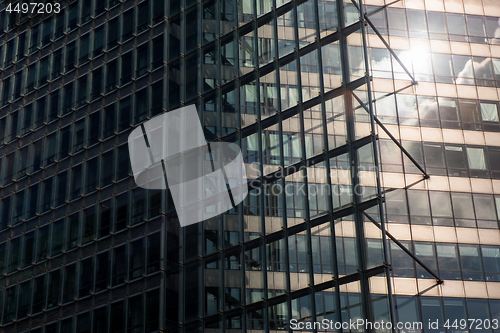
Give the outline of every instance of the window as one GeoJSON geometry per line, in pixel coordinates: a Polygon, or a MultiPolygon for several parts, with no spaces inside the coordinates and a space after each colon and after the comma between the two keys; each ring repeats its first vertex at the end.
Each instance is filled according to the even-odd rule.
{"type": "Polygon", "coordinates": [[[410,37],[421,38],[427,38],[427,24],[425,15],[425,11],[415,10],[407,10],[406,13],[408,17],[408,28],[410,32],[410,37]]]}
{"type": "Polygon", "coordinates": [[[40,40],[40,30],[41,24],[39,24],[37,25],[31,29],[30,44],[28,52],[30,54],[36,51],[39,46],[40,40]]]}
{"type": "Polygon", "coordinates": [[[36,262],[41,261],[47,259],[48,255],[48,249],[49,231],[50,225],[46,225],[45,227],[38,229],[37,242],[37,255],[36,262]]]}
{"type": "Polygon", "coordinates": [[[44,187],[41,205],[41,209],[40,212],[44,212],[51,208],[52,207],[53,187],[53,177],[52,177],[50,178],[49,178],[43,182],[43,187],[44,187]]]}
{"type": "Polygon", "coordinates": [[[150,62],[149,55],[149,43],[145,43],[137,47],[137,53],[136,59],[137,63],[136,68],[136,77],[138,77],[144,74],[148,71],[150,62]]]}
{"type": "Polygon", "coordinates": [[[84,229],[83,242],[84,244],[94,240],[95,239],[96,223],[96,217],[95,206],[90,207],[84,210],[84,229]]]}
{"type": "Polygon", "coordinates": [[[467,170],[467,166],[465,154],[465,149],[459,146],[445,145],[445,152],[446,162],[448,169],[448,175],[458,177],[468,177],[469,175],[467,170]]]}
{"type": "Polygon", "coordinates": [[[99,139],[99,134],[101,131],[100,115],[100,111],[98,110],[90,115],[89,118],[88,146],[91,146],[97,143],[99,139]]]}
{"type": "Polygon", "coordinates": [[[89,311],[82,314],[78,314],[77,321],[77,332],[80,333],[90,333],[91,331],[91,327],[92,321],[90,315],[90,311],[89,311]]]}
{"type": "Polygon", "coordinates": [[[6,261],[7,247],[7,242],[3,242],[5,243],[0,244],[0,271],[3,275],[6,265],[6,261]]]}
{"type": "Polygon", "coordinates": [[[436,82],[443,83],[453,83],[453,73],[451,55],[447,54],[440,54],[432,53],[432,59],[433,63],[434,73],[436,77],[436,82]]]}
{"type": "Polygon", "coordinates": [[[23,86],[23,76],[24,78],[23,71],[21,70],[14,75],[14,87],[13,98],[14,100],[20,98],[20,96],[23,86]]]}
{"type": "Polygon", "coordinates": [[[40,60],[40,63],[39,78],[38,85],[39,87],[42,86],[47,83],[49,71],[49,56],[47,56],[40,60]]]}
{"type": "Polygon", "coordinates": [[[123,245],[113,249],[113,260],[112,281],[112,285],[114,286],[125,282],[127,275],[127,245],[123,245]]]}
{"type": "Polygon", "coordinates": [[[457,103],[456,100],[445,98],[438,97],[439,111],[441,119],[441,126],[444,128],[460,129],[460,122],[457,103]]]}
{"type": "Polygon", "coordinates": [[[450,34],[450,40],[455,41],[467,41],[466,35],[467,35],[464,15],[458,14],[446,13],[446,18],[448,25],[448,30],[450,34]]]}
{"type": "Polygon", "coordinates": [[[147,274],[154,273],[160,269],[160,252],[161,244],[160,233],[158,232],[148,236],[147,261],[147,274]]]}
{"type": "Polygon", "coordinates": [[[96,190],[97,185],[98,169],[99,171],[98,164],[98,157],[94,157],[86,163],[86,175],[85,179],[86,183],[85,188],[85,193],[89,193],[94,191],[95,190],[96,190]]]}
{"type": "Polygon", "coordinates": [[[78,241],[80,237],[80,219],[79,214],[78,212],[69,216],[69,217],[67,221],[69,226],[67,244],[67,249],[71,249],[76,247],[77,246],[79,242],[78,241]]]}
{"type": "MultiPolygon", "coordinates": [[[[436,257],[434,247],[434,245],[429,243],[414,242],[415,254],[425,265],[434,270],[437,269],[436,257]]],[[[421,268],[417,264],[417,278],[431,278],[430,274],[421,268]]]]}
{"type": "Polygon", "coordinates": [[[122,33],[121,40],[122,42],[128,39],[133,36],[134,19],[134,15],[133,8],[123,13],[121,20],[122,18],[122,33]]]}
{"type": "Polygon", "coordinates": [[[146,190],[141,188],[137,188],[133,190],[132,209],[131,224],[134,225],[134,224],[142,222],[146,217],[146,190]]]}
{"type": "Polygon", "coordinates": [[[108,200],[99,204],[100,210],[100,218],[99,233],[98,238],[104,237],[108,235],[110,231],[111,215],[111,202],[112,201],[108,200]]]}
{"type": "Polygon", "coordinates": [[[101,169],[102,167],[101,176],[101,187],[107,186],[108,185],[112,183],[114,172],[114,149],[103,154],[101,158],[101,169]]]}
{"type": "Polygon", "coordinates": [[[116,89],[117,83],[117,60],[115,59],[107,63],[106,68],[106,93],[116,89]]]}
{"type": "Polygon", "coordinates": [[[18,268],[20,260],[21,250],[21,236],[15,238],[10,241],[10,245],[9,262],[7,272],[10,273],[14,271],[18,268]]]}
{"type": "Polygon", "coordinates": [[[38,313],[45,309],[46,284],[45,283],[46,277],[46,273],[35,278],[33,284],[33,290],[31,291],[33,295],[32,314],[38,313]]]}
{"type": "Polygon", "coordinates": [[[57,175],[57,191],[56,202],[56,206],[59,206],[65,203],[67,199],[68,187],[68,175],[69,171],[65,171],[57,175]]]}
{"type": "Polygon", "coordinates": [[[74,81],[71,82],[64,86],[64,93],[63,98],[62,113],[63,115],[71,111],[71,110],[73,106],[73,91],[74,81]]]}
{"type": "Polygon", "coordinates": [[[47,306],[48,309],[53,307],[59,304],[61,295],[62,280],[61,275],[61,269],[58,269],[49,273],[49,279],[48,290],[49,288],[47,306]]]}
{"type": "Polygon", "coordinates": [[[144,237],[135,241],[131,242],[130,247],[131,254],[130,255],[130,278],[133,279],[140,277],[144,274],[145,260],[144,237]]]}
{"type": "Polygon", "coordinates": [[[126,315],[125,316],[124,309],[124,301],[117,301],[119,302],[112,303],[111,306],[110,311],[111,315],[110,326],[111,327],[113,328],[113,332],[119,333],[123,333],[124,331],[125,325],[125,321],[124,319],[126,315]]]}
{"type": "Polygon", "coordinates": [[[103,67],[102,66],[92,71],[92,83],[91,100],[93,100],[101,97],[102,87],[102,81],[103,77],[102,72],[103,67]]]}
{"type": "Polygon", "coordinates": [[[60,76],[62,71],[63,60],[62,53],[62,48],[59,49],[53,52],[52,67],[51,79],[53,80],[60,76]]]}
{"type": "Polygon", "coordinates": [[[118,148],[117,152],[118,156],[118,161],[117,165],[118,169],[116,173],[116,180],[120,180],[129,176],[130,171],[130,167],[129,152],[128,145],[123,145],[119,147],[118,148]]]}
{"type": "Polygon", "coordinates": [[[64,9],[56,16],[54,39],[57,39],[63,35],[63,31],[64,23],[65,16],[64,9]]]}
{"type": "Polygon", "coordinates": [[[9,100],[10,94],[10,78],[12,77],[7,77],[9,78],[4,79],[3,83],[2,100],[2,105],[6,105],[9,100]]]}
{"type": "Polygon", "coordinates": [[[126,192],[119,195],[117,196],[115,200],[115,204],[116,210],[115,214],[116,218],[115,231],[116,232],[120,231],[126,228],[128,220],[128,192],[126,192]]]}
{"type": "Polygon", "coordinates": [[[49,17],[42,25],[43,25],[43,30],[42,41],[41,46],[44,47],[50,43],[52,35],[54,22],[53,17],[49,17]]]}
{"type": "Polygon", "coordinates": [[[152,69],[155,69],[163,65],[163,61],[164,55],[163,57],[164,47],[164,40],[163,42],[164,36],[162,35],[158,35],[160,36],[155,37],[152,42],[153,46],[153,54],[152,65],[152,69]]]}
{"type": "Polygon", "coordinates": [[[481,148],[471,148],[467,147],[467,155],[469,168],[473,170],[487,170],[486,163],[484,154],[484,150],[481,148]]]}
{"type": "Polygon", "coordinates": [[[131,111],[132,113],[131,106],[131,97],[130,95],[126,97],[125,97],[121,100],[119,105],[120,107],[120,112],[118,113],[119,117],[118,130],[119,132],[130,129],[130,125],[131,111]]]}
{"type": "MultiPolygon", "coordinates": [[[[34,255],[35,255],[34,251],[35,249],[34,245],[35,235],[35,231],[32,231],[24,235],[24,239],[23,241],[24,245],[22,265],[23,268],[28,266],[32,264],[34,260],[34,255]]],[[[1,273],[1,268],[0,271],[1,273]]]]}
{"type": "Polygon", "coordinates": [[[468,245],[460,244],[459,246],[460,258],[463,275],[464,280],[483,280],[482,275],[482,267],[480,254],[479,250],[479,246],[475,245],[468,245]],[[481,274],[474,274],[475,271],[481,274]]]}
{"type": "Polygon", "coordinates": [[[52,257],[62,252],[63,248],[64,240],[64,229],[65,223],[64,218],[53,223],[52,232],[52,246],[51,255],[52,257]]]}
{"type": "Polygon", "coordinates": [[[76,2],[71,5],[70,5],[68,11],[69,9],[68,17],[67,30],[68,32],[74,29],[76,29],[78,21],[78,14],[79,6],[80,2],[76,2]]]}
{"type": "Polygon", "coordinates": [[[81,21],[80,19],[81,24],[83,24],[88,21],[90,20],[91,8],[91,1],[87,0],[82,3],[82,6],[80,15],[81,21]]]}
{"type": "Polygon", "coordinates": [[[483,18],[484,17],[471,15],[466,15],[467,26],[468,30],[468,35],[471,36],[470,39],[471,42],[482,43],[480,42],[485,43],[486,31],[483,18]]]}
{"type": "Polygon", "coordinates": [[[116,46],[118,41],[118,28],[119,30],[118,21],[118,17],[114,18],[108,22],[107,31],[107,48],[108,50],[116,46]]]}
{"type": "Polygon", "coordinates": [[[497,104],[480,102],[481,115],[483,122],[499,122],[499,118],[498,113],[497,104]]]}
{"type": "Polygon", "coordinates": [[[80,284],[79,293],[78,297],[81,298],[89,295],[93,291],[94,277],[93,257],[89,257],[80,261],[80,284]]]}
{"type": "Polygon", "coordinates": [[[73,131],[74,135],[73,140],[73,145],[72,152],[73,154],[77,152],[83,148],[85,140],[85,118],[81,118],[81,119],[75,122],[74,124],[73,131]]]}
{"type": "Polygon", "coordinates": [[[149,25],[149,15],[150,17],[149,10],[149,0],[144,1],[138,5],[138,16],[137,29],[137,33],[141,32],[147,29],[149,25]]]}
{"type": "Polygon", "coordinates": [[[76,52],[76,42],[74,41],[66,45],[66,58],[65,71],[68,72],[74,69],[75,64],[76,52]]]}
{"type": "Polygon", "coordinates": [[[453,244],[437,244],[436,247],[438,259],[439,268],[441,273],[442,278],[458,279],[461,277],[456,274],[443,273],[444,270],[455,271],[459,271],[459,266],[457,254],[457,246],[453,244]]]}
{"type": "Polygon", "coordinates": [[[162,112],[163,106],[163,81],[158,81],[152,85],[151,110],[151,117],[152,117],[162,112]]]}
{"type": "Polygon", "coordinates": [[[134,119],[134,124],[137,124],[145,120],[148,114],[149,107],[148,98],[148,92],[147,88],[145,88],[136,93],[135,109],[136,111],[134,119]]]}
{"type": "Polygon", "coordinates": [[[476,223],[472,220],[475,218],[474,213],[472,202],[471,194],[467,193],[451,193],[452,197],[453,205],[453,211],[456,223],[457,226],[470,227],[475,227],[476,223]]]}
{"type": "Polygon", "coordinates": [[[486,273],[486,281],[500,281],[500,247],[496,246],[489,246],[481,245],[481,249],[484,266],[484,269],[486,273]]]}
{"type": "Polygon", "coordinates": [[[99,291],[107,289],[109,281],[109,275],[110,271],[109,266],[110,265],[109,260],[109,251],[104,251],[106,252],[101,253],[96,256],[96,275],[95,292],[99,292],[99,291]]]}
{"type": "Polygon", "coordinates": [[[71,183],[70,200],[73,200],[78,198],[82,193],[82,165],[84,164],[80,164],[76,166],[74,166],[71,170],[71,183]]]}
{"type": "Polygon", "coordinates": [[[59,160],[61,160],[67,157],[69,153],[69,149],[71,144],[71,132],[70,130],[72,125],[68,125],[66,126],[60,130],[60,136],[61,136],[59,152],[59,160]]]}
{"type": "Polygon", "coordinates": [[[474,204],[478,226],[480,228],[490,228],[497,229],[498,227],[497,218],[493,196],[489,195],[474,194],[473,198],[474,200],[474,204]]]}
{"type": "Polygon", "coordinates": [[[84,75],[78,79],[78,95],[76,103],[76,107],[80,107],[82,105],[86,103],[87,99],[87,75],[84,75]]]}
{"type": "Polygon", "coordinates": [[[76,284],[78,280],[76,277],[76,264],[74,263],[69,265],[65,266],[64,273],[63,295],[63,299],[62,302],[65,303],[72,301],[76,298],[76,284]]]}
{"type": "Polygon", "coordinates": [[[89,60],[89,56],[90,34],[86,34],[80,38],[80,44],[79,63],[80,65],[84,63],[89,60]]]}
{"type": "Polygon", "coordinates": [[[49,113],[47,121],[50,122],[56,119],[59,113],[60,105],[60,98],[59,89],[56,90],[50,93],[50,113],[49,113]]]}
{"type": "Polygon", "coordinates": [[[93,55],[92,53],[93,58],[97,57],[98,56],[102,53],[104,45],[104,25],[101,25],[101,26],[95,29],[94,32],[94,40],[93,55]]]}
{"type": "Polygon", "coordinates": [[[37,69],[38,62],[36,62],[34,63],[28,67],[27,81],[26,83],[25,94],[29,94],[32,90],[33,92],[34,86],[36,81],[37,69]]]}
{"type": "MultiPolygon", "coordinates": [[[[25,106],[24,109],[24,115],[23,124],[21,128],[21,135],[23,135],[27,133],[32,127],[35,114],[35,109],[34,107],[35,103],[31,103],[31,104],[25,106]]],[[[2,126],[1,121],[2,123],[2,119],[0,119],[0,131],[4,131],[4,126],[2,126]]],[[[1,137],[0,141],[2,141],[1,137]]]]}
{"type": "Polygon", "coordinates": [[[396,296],[396,309],[398,317],[398,322],[418,322],[420,318],[418,305],[417,301],[417,297],[413,296],[414,297],[406,296],[396,296]]]}
{"type": "Polygon", "coordinates": [[[423,142],[423,148],[426,166],[428,171],[438,175],[442,175],[445,174],[445,169],[444,171],[445,166],[443,150],[442,144],[434,143],[427,143],[423,142]]]}
{"type": "Polygon", "coordinates": [[[464,130],[481,130],[480,122],[480,114],[478,108],[477,102],[473,101],[469,101],[459,100],[460,109],[462,124],[464,130]]]}
{"type": "Polygon", "coordinates": [[[440,298],[422,297],[421,299],[422,309],[422,313],[423,321],[427,323],[431,322],[435,322],[444,323],[443,309],[440,298]]]}
{"type": "Polygon", "coordinates": [[[132,51],[129,52],[121,56],[121,80],[119,84],[124,85],[130,82],[132,78],[132,69],[133,65],[132,60],[132,51]]]}
{"type": "Polygon", "coordinates": [[[158,330],[159,324],[159,295],[158,290],[153,290],[146,293],[146,332],[150,332],[158,330]]]}
{"type": "Polygon", "coordinates": [[[106,138],[114,134],[115,130],[115,125],[116,121],[115,114],[115,104],[112,104],[105,107],[103,115],[104,118],[103,123],[104,126],[103,131],[103,138],[106,138]]]}

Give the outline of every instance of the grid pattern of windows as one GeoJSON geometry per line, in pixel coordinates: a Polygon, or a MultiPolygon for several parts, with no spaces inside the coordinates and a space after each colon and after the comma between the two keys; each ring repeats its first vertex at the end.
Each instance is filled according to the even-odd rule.
{"type": "Polygon", "coordinates": [[[287,330],[291,318],[305,323],[327,319],[345,322],[351,319],[421,321],[436,319],[499,318],[499,303],[489,297],[500,287],[499,198],[500,161],[498,93],[500,60],[497,50],[500,12],[484,2],[423,2],[418,9],[388,6],[368,16],[419,84],[411,88],[405,71],[371,28],[366,28],[358,6],[368,13],[378,8],[378,1],[300,0],[231,1],[91,0],[66,2],[58,15],[30,15],[5,12],[6,2],[0,3],[0,170],[0,323],[2,330],[26,332],[195,332],[287,330]],[[250,185],[247,199],[220,216],[180,229],[170,193],[137,188],[130,173],[127,139],[130,129],[161,113],[195,103],[207,140],[235,142],[241,147],[250,185]],[[402,248],[385,241],[385,220],[389,231],[398,237],[403,245],[445,281],[445,287],[431,285],[431,274],[408,258],[402,248]],[[421,181],[420,171],[375,125],[373,113],[431,177],[421,181]]]}

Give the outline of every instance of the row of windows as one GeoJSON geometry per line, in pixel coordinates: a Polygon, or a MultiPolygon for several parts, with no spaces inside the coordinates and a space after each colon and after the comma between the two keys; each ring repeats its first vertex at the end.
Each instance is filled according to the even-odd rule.
{"type": "MultiPolygon", "coordinates": [[[[496,58],[492,58],[485,56],[476,56],[435,53],[430,53],[423,51],[395,51],[408,69],[414,73],[416,80],[442,83],[496,87],[500,85],[500,60],[496,58]]],[[[374,77],[385,78],[392,78],[404,80],[408,79],[407,75],[403,70],[399,63],[393,61],[391,66],[391,57],[387,49],[371,48],[371,56],[372,72],[374,77]]]]}
{"type": "MultiPolygon", "coordinates": [[[[106,94],[124,85],[154,69],[163,66],[163,35],[159,35],[153,39],[124,54],[119,57],[109,61],[105,65],[93,69],[76,80],[66,84],[62,89],[65,93],[61,104],[51,105],[52,112],[57,114],[57,109],[62,108],[62,114],[73,108],[77,108],[89,101],[101,98],[102,93],[106,94]]],[[[36,89],[40,89],[50,81],[58,78],[63,73],[67,73],[75,68],[77,57],[80,64],[89,60],[88,40],[79,42],[78,54],[75,40],[61,48],[3,80],[2,95],[3,105],[27,95],[36,89]]],[[[97,49],[100,54],[103,47],[97,49]]],[[[97,50],[94,48],[94,55],[97,50]]]]}
{"type": "MultiPolygon", "coordinates": [[[[53,322],[47,324],[43,326],[30,329],[29,332],[38,333],[88,333],[92,332],[96,333],[153,332],[158,330],[159,324],[160,295],[159,290],[155,289],[142,294],[134,295],[122,300],[106,305],[53,322]]],[[[13,287],[4,291],[5,299],[3,323],[7,323],[16,317],[16,307],[17,309],[17,318],[23,318],[34,309],[38,312],[43,309],[47,295],[45,293],[46,287],[45,276],[41,276],[33,281],[34,289],[25,283],[20,284],[17,288],[13,287]],[[33,292],[33,301],[31,299],[33,292]]],[[[50,281],[55,283],[60,281],[62,277],[51,272],[50,281]]],[[[48,302],[56,302],[53,298],[53,294],[49,294],[48,302]]],[[[52,290],[50,286],[48,292],[57,292],[56,285],[52,290]]]]}
{"type": "MultiPolygon", "coordinates": [[[[444,40],[479,43],[495,43],[498,37],[494,34],[499,26],[498,17],[487,16],[485,17],[476,15],[438,12],[389,7],[370,16],[370,18],[379,31],[383,34],[398,36],[444,40]]],[[[373,6],[367,6],[367,13],[377,8],[373,6]]]]}
{"type": "MultiPolygon", "coordinates": [[[[163,18],[163,0],[146,0],[92,30],[92,40],[90,40],[91,33],[85,34],[79,38],[80,50],[77,64],[82,64],[90,58],[95,58],[105,50],[109,50],[124,41],[149,28],[150,24],[160,22],[163,18]],[[153,16],[153,22],[149,18],[153,16]],[[89,50],[92,44],[93,48],[89,50]]],[[[43,22],[32,27],[4,43],[4,47],[0,51],[0,68],[6,68],[30,54],[48,45],[59,38],[87,22],[91,19],[90,15],[92,12],[91,3],[78,1],[68,6],[67,10],[62,10],[60,14],[51,16],[43,22]]],[[[109,0],[108,4],[104,1],[96,1],[94,15],[96,16],[104,12],[105,6],[112,7],[120,2],[116,0],[109,0]]],[[[74,48],[74,41],[69,46],[68,50],[75,53],[74,48]]],[[[11,20],[15,20],[16,13],[8,13],[11,20]]],[[[66,70],[73,70],[73,65],[66,70]]]]}
{"type": "Polygon", "coordinates": [[[409,212],[411,224],[416,224],[444,226],[491,228],[496,229],[499,227],[498,222],[500,214],[500,196],[495,196],[486,194],[451,192],[430,191],[418,190],[406,190],[401,189],[386,193],[386,209],[389,222],[408,223],[408,214],[409,212]]]}
{"type": "MultiPolygon", "coordinates": [[[[446,175],[454,177],[475,177],[500,179],[500,147],[484,147],[455,144],[412,141],[403,141],[403,145],[421,166],[425,166],[428,173],[432,175],[446,175]]],[[[380,142],[381,159],[383,171],[392,172],[403,172],[402,166],[404,166],[406,172],[417,173],[421,173],[412,163],[408,158],[404,157],[404,165],[401,157],[401,151],[392,141],[381,139],[380,142]]]]}
{"type": "MultiPolygon", "coordinates": [[[[473,280],[478,281],[500,281],[500,246],[442,243],[413,242],[414,254],[432,270],[439,271],[440,277],[444,279],[473,280]]],[[[394,276],[428,278],[433,277],[419,265],[410,259],[406,253],[395,244],[391,242],[391,251],[394,276]],[[414,265],[416,266],[416,274],[415,276],[414,265]]],[[[402,244],[408,249],[412,250],[412,242],[402,241],[402,244]]]]}
{"type": "Polygon", "coordinates": [[[80,259],[75,263],[67,264],[60,268],[10,287],[5,288],[6,302],[4,306],[3,325],[15,319],[19,320],[29,315],[33,315],[73,301],[82,299],[95,294],[159,271],[160,255],[160,234],[156,233],[136,240],[86,258],[80,259]],[[16,290],[20,296],[16,299],[16,290]],[[17,301],[17,317],[16,314],[16,302],[17,301]]]}
{"type": "Polygon", "coordinates": [[[460,99],[441,97],[433,97],[398,94],[386,97],[381,93],[375,93],[376,102],[375,103],[377,117],[384,123],[414,126],[439,127],[453,129],[458,129],[483,131],[500,131],[500,119],[498,107],[498,102],[460,99]]]}
{"type": "MultiPolygon", "coordinates": [[[[126,145],[122,145],[118,150],[111,150],[84,163],[80,164],[22,190],[15,194],[2,199],[1,222],[1,229],[5,228],[27,220],[78,199],[96,190],[117,182],[129,176],[128,150],[126,145]]],[[[145,201],[147,196],[145,190],[138,188],[133,191],[134,195],[129,199],[127,193],[121,194],[115,198],[115,207],[120,210],[114,217],[117,224],[121,221],[124,225],[128,225],[129,216],[126,207],[136,207],[141,213],[136,213],[145,218],[146,214],[145,201]],[[133,203],[137,200],[142,197],[142,201],[133,203]]],[[[132,219],[137,222],[136,218],[132,219]]]]}
{"type": "MultiPolygon", "coordinates": [[[[430,297],[404,296],[396,296],[396,308],[398,316],[398,321],[404,323],[411,323],[418,322],[423,323],[424,332],[447,332],[443,325],[445,324],[445,320],[449,320],[450,327],[454,321],[466,320],[469,324],[473,320],[480,320],[482,321],[495,319],[500,320],[500,301],[493,299],[452,298],[430,297]],[[438,320],[439,326],[437,330],[428,329],[429,322],[436,322],[438,320]]],[[[486,329],[476,330],[462,330],[449,327],[447,333],[471,331],[476,332],[492,333],[491,326],[486,329]]]]}
{"type": "MultiPolygon", "coordinates": [[[[122,98],[120,102],[109,105],[64,127],[57,131],[51,133],[42,138],[11,153],[3,156],[0,160],[0,182],[5,185],[37,172],[42,168],[76,154],[120,132],[128,130],[133,126],[143,121],[148,117],[156,115],[162,111],[162,81],[152,84],[152,89],[145,88],[132,95],[122,98]]],[[[31,104],[25,107],[23,111],[12,112],[9,116],[0,119],[0,130],[6,128],[6,142],[28,133],[42,123],[37,118],[47,119],[53,115],[46,115],[46,101],[45,96],[35,104],[36,108],[31,104]]],[[[125,161],[128,156],[123,156],[119,162],[125,161]]],[[[126,147],[120,149],[125,151],[126,147]]]]}

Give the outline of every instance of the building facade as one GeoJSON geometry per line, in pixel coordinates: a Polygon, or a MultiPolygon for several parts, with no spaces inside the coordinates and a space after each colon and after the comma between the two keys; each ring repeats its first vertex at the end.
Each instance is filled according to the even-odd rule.
{"type": "MultiPolygon", "coordinates": [[[[262,332],[293,330],[325,320],[341,323],[359,319],[371,322],[423,322],[423,326],[403,330],[451,332],[465,331],[459,320],[480,319],[482,331],[498,330],[493,321],[500,318],[500,123],[498,110],[500,75],[500,5],[493,0],[407,0],[403,2],[303,0],[141,1],[92,0],[61,3],[61,12],[35,15],[7,11],[8,2],[0,3],[0,274],[0,325],[4,332],[262,332]],[[241,147],[249,180],[249,194],[242,204],[216,218],[181,228],[169,192],[137,188],[130,169],[127,139],[132,129],[158,114],[195,103],[208,141],[235,142],[241,147]],[[438,321],[436,327],[427,328],[428,321],[438,321]]],[[[359,332],[381,330],[357,326],[359,332]]]]}

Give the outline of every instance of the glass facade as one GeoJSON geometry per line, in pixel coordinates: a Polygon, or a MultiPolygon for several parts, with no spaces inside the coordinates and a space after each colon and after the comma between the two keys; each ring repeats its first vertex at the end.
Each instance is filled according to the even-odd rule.
{"type": "Polygon", "coordinates": [[[59,14],[29,15],[6,11],[7,2],[0,3],[0,328],[6,332],[266,332],[291,329],[290,320],[311,324],[325,319],[341,322],[363,318],[369,321],[424,322],[439,320],[440,327],[424,331],[464,332],[443,326],[447,319],[500,319],[500,124],[499,110],[500,68],[500,5],[493,0],[409,0],[385,6],[384,0],[242,0],[116,1],[81,0],[62,4],[59,14]],[[241,204],[216,218],[180,228],[170,192],[137,188],[131,172],[127,142],[131,129],[159,114],[195,103],[208,141],[235,142],[241,147],[249,181],[249,195],[241,204]]]}

